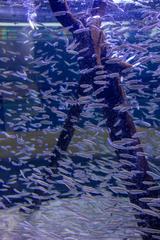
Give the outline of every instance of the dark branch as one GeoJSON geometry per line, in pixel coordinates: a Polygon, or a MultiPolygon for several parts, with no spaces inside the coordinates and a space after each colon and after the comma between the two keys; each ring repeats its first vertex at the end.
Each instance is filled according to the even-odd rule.
{"type": "Polygon", "coordinates": [[[63,27],[68,28],[68,30],[72,32],[79,29],[81,26],[82,28],[82,23],[73,16],[71,12],[70,12],[67,4],[66,1],[54,0],[49,0],[50,5],[52,10],[54,14],[54,15],[58,21],[59,22],[61,23],[63,27]]]}

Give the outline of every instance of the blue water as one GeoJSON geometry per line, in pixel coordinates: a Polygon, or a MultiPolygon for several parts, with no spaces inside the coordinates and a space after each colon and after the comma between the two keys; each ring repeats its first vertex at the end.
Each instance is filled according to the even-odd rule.
{"type": "MultiPolygon", "coordinates": [[[[160,170],[159,165],[160,116],[159,103],[160,99],[159,72],[159,18],[158,11],[151,5],[147,8],[145,4],[138,7],[123,1],[119,6],[125,9],[125,14],[119,16],[114,13],[103,20],[103,29],[108,42],[112,46],[114,56],[130,63],[134,66],[121,80],[121,85],[125,93],[129,110],[137,129],[146,158],[149,163],[149,172],[154,178],[148,181],[148,188],[154,185],[157,197],[150,196],[150,190],[137,188],[126,189],[128,181],[126,177],[135,172],[123,170],[124,161],[116,156],[116,149],[108,142],[109,134],[103,116],[103,107],[98,107],[98,102],[92,91],[89,94],[83,111],[75,125],[75,132],[67,151],[62,151],[58,161],[58,168],[53,172],[51,158],[69,110],[76,101],[76,93],[81,76],[77,59],[78,55],[66,48],[73,43],[72,35],[63,29],[53,17],[47,1],[40,4],[37,13],[37,28],[33,29],[27,18],[27,11],[34,10],[31,1],[26,1],[26,5],[16,1],[17,5],[12,3],[9,9],[16,13],[9,20],[6,6],[1,7],[3,11],[0,21],[0,177],[0,219],[2,219],[1,239],[11,240],[16,239],[72,239],[76,240],[93,239],[146,239],[159,239],[159,212],[160,170]],[[147,222],[149,217],[156,217],[155,230],[153,225],[145,225],[146,231],[138,227],[136,214],[141,214],[145,216],[143,220],[147,222]],[[136,208],[130,200],[130,191],[139,191],[141,204],[136,208]],[[70,206],[73,211],[64,212],[70,206]],[[149,207],[145,208],[143,202],[147,203],[149,207]],[[25,21],[21,21],[24,13],[25,21]],[[77,214],[75,219],[71,213],[77,214]],[[37,216],[41,216],[39,221],[37,216]]],[[[85,11],[91,6],[91,2],[77,2],[71,1],[69,5],[71,10],[76,12],[85,11]]],[[[127,156],[125,160],[132,165],[131,156],[127,156]]]]}

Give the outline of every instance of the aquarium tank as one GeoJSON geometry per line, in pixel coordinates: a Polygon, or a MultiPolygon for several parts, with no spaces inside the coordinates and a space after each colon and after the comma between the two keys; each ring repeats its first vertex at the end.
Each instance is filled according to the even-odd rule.
{"type": "Polygon", "coordinates": [[[160,0],[0,0],[0,223],[0,240],[136,240],[160,240],[160,102],[160,0]]]}

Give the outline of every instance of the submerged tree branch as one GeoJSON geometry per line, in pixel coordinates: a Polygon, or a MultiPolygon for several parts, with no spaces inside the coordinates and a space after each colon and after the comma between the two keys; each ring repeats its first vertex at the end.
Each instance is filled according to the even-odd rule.
{"type": "MultiPolygon", "coordinates": [[[[109,77],[109,74],[118,73],[121,75],[123,70],[129,68],[131,66],[116,59],[110,62],[106,59],[102,57],[101,60],[102,66],[97,66],[95,54],[94,41],[91,36],[90,29],[83,31],[84,27],[79,20],[75,19],[68,9],[66,2],[55,0],[49,0],[53,12],[58,21],[62,24],[63,27],[67,27],[73,34],[74,39],[76,39],[78,46],[77,50],[79,53],[79,66],[82,73],[77,92],[77,99],[81,96],[87,95],[81,87],[83,83],[92,85],[95,94],[100,87],[97,81],[95,81],[96,77],[99,76],[97,72],[101,69],[106,75],[105,83],[103,90],[96,94],[96,98],[100,100],[107,106],[103,108],[103,113],[106,120],[106,125],[109,130],[109,137],[112,143],[124,139],[133,139],[130,143],[126,144],[124,148],[116,148],[116,152],[119,159],[126,159],[125,155],[129,154],[134,157],[126,160],[132,163],[131,165],[124,164],[123,167],[124,171],[134,172],[133,177],[127,179],[127,181],[133,183],[130,185],[126,185],[129,197],[131,202],[139,206],[143,209],[149,209],[147,203],[141,202],[139,198],[146,197],[156,198],[158,195],[158,191],[148,191],[147,181],[152,183],[153,187],[156,183],[153,178],[146,173],[149,169],[147,158],[144,156],[140,141],[138,138],[133,138],[133,135],[137,132],[132,118],[127,111],[120,111],[115,108],[122,104],[125,104],[126,100],[125,94],[121,86],[119,77],[109,77]],[[57,16],[57,12],[63,12],[63,11],[67,13],[62,16],[57,16]],[[133,191],[143,190],[142,194],[136,193],[132,194],[133,191]],[[87,69],[92,69],[87,74],[83,71],[87,69]],[[85,47],[87,51],[82,51],[85,47]]],[[[66,119],[52,158],[52,168],[57,169],[58,165],[58,161],[61,155],[60,150],[66,151],[74,133],[74,124],[78,122],[79,118],[85,104],[78,104],[76,105],[72,106],[68,113],[67,119],[66,119]]],[[[153,216],[149,216],[143,213],[138,216],[136,215],[139,226],[160,229],[160,219],[153,216]]],[[[152,240],[152,234],[148,233],[143,239],[148,240],[152,240]]]]}

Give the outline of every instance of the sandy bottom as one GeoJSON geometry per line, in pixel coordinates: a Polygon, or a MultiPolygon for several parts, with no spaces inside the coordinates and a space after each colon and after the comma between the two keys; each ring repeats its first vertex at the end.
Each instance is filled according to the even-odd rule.
{"type": "Polygon", "coordinates": [[[132,210],[127,199],[121,198],[116,198],[111,195],[111,193],[106,193],[106,196],[100,197],[83,196],[78,199],[63,199],[46,202],[41,206],[40,210],[37,210],[27,215],[20,212],[18,207],[15,207],[8,209],[0,211],[0,239],[4,240],[77,240],[127,240],[132,239],[137,240],[141,239],[139,235],[135,218],[132,210]]]}

